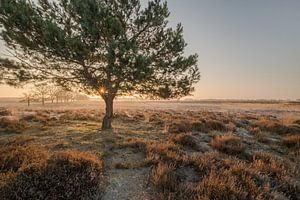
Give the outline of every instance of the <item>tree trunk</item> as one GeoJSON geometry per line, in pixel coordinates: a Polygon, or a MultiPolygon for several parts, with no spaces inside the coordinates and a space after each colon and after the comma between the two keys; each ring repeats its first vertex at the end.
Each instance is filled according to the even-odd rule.
{"type": "Polygon", "coordinates": [[[30,105],[30,98],[27,98],[27,104],[29,108],[30,105]]]}
{"type": "Polygon", "coordinates": [[[105,130],[112,129],[113,112],[113,97],[112,97],[109,96],[104,99],[106,107],[106,110],[105,115],[102,122],[102,130],[105,130]]]}

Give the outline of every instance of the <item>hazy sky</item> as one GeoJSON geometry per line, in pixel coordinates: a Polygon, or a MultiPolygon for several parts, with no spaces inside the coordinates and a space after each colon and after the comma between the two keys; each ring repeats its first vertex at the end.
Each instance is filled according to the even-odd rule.
{"type": "MultiPolygon", "coordinates": [[[[185,38],[188,44],[187,53],[199,53],[199,66],[202,76],[201,80],[196,86],[196,91],[193,98],[233,98],[256,99],[300,99],[300,0],[184,0],[169,0],[169,8],[171,12],[170,23],[173,25],[179,22],[183,24],[185,38]]],[[[22,94],[8,87],[0,86],[0,96],[14,96],[22,94]]]]}

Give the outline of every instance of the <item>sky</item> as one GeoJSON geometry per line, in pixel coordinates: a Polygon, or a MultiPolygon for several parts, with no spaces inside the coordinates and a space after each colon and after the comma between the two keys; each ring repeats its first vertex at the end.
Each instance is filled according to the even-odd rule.
{"type": "MultiPolygon", "coordinates": [[[[168,3],[171,14],[169,20],[171,26],[175,26],[177,23],[182,22],[184,29],[184,37],[188,45],[185,53],[188,55],[196,52],[199,56],[199,60],[198,64],[201,74],[201,80],[195,86],[195,91],[192,98],[199,99],[300,99],[300,0],[184,0],[169,0],[168,3]]],[[[16,90],[7,86],[0,86],[0,96],[17,96],[22,94],[23,90],[16,90]]],[[[0,51],[4,45],[0,42],[0,51]]]]}

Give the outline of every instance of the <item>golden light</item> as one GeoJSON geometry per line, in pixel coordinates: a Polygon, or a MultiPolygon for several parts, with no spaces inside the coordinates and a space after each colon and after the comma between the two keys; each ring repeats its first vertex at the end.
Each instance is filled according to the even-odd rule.
{"type": "Polygon", "coordinates": [[[99,88],[99,92],[100,94],[104,94],[105,93],[105,89],[106,88],[103,87],[99,88]]]}

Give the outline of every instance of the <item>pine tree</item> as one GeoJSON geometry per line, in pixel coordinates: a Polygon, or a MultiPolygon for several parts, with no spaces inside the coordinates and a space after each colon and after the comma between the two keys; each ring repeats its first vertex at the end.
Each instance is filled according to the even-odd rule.
{"type": "Polygon", "coordinates": [[[106,113],[102,123],[102,129],[110,129],[113,116],[113,101],[117,95],[140,95],[145,98],[158,99],[173,99],[189,95],[194,90],[193,84],[199,81],[200,75],[197,66],[197,54],[185,56],[184,51],[187,45],[183,37],[183,28],[180,23],[174,28],[168,27],[169,10],[166,1],[154,0],[149,1],[146,7],[142,7],[139,0],[60,0],[56,1],[44,0],[33,1],[29,0],[1,0],[0,15],[1,35],[14,59],[0,58],[1,67],[0,72],[1,81],[11,85],[17,85],[48,80],[66,88],[75,88],[79,91],[89,94],[99,95],[104,99],[106,106],[106,113]]]}

